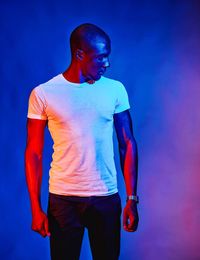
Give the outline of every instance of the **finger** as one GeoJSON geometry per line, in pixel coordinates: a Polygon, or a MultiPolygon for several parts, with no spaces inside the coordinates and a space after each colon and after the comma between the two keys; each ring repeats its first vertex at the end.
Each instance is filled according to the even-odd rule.
{"type": "Polygon", "coordinates": [[[134,229],[127,227],[129,226],[125,226],[123,227],[125,231],[129,232],[133,232],[134,230],[134,229]]]}
{"type": "Polygon", "coordinates": [[[38,225],[32,225],[31,228],[33,231],[38,232],[39,232],[40,228],[38,225]]]}
{"type": "Polygon", "coordinates": [[[44,228],[38,231],[38,232],[42,237],[46,237],[46,232],[44,228]]]}
{"type": "Polygon", "coordinates": [[[125,215],[123,219],[123,227],[125,231],[132,232],[136,231],[138,226],[138,218],[137,216],[129,215],[131,216],[125,215]]]}
{"type": "Polygon", "coordinates": [[[123,228],[126,230],[128,227],[128,216],[125,214],[123,214],[123,228]]]}
{"type": "Polygon", "coordinates": [[[132,230],[134,225],[134,220],[135,220],[133,216],[130,216],[129,219],[128,229],[132,230]]]}
{"type": "Polygon", "coordinates": [[[35,232],[40,234],[41,236],[46,237],[46,233],[43,225],[41,226],[32,225],[32,230],[35,232]]]}
{"type": "Polygon", "coordinates": [[[125,231],[129,232],[133,231],[131,230],[127,227],[123,226],[125,227],[123,227],[125,231]]]}
{"type": "Polygon", "coordinates": [[[128,215],[124,223],[123,222],[123,226],[124,230],[129,232],[134,231],[132,227],[131,227],[129,223],[129,220],[128,215]]]}
{"type": "Polygon", "coordinates": [[[132,218],[128,227],[130,231],[134,232],[135,231],[137,230],[138,224],[138,219],[136,218],[132,218]]]}
{"type": "Polygon", "coordinates": [[[45,232],[47,236],[50,236],[49,226],[48,222],[48,218],[46,217],[44,224],[45,232]]]}

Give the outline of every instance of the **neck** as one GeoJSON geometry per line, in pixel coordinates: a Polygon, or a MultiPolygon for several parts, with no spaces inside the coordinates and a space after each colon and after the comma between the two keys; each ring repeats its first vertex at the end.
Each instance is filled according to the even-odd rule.
{"type": "Polygon", "coordinates": [[[63,72],[64,79],[65,78],[69,81],[75,83],[83,83],[87,81],[85,77],[84,77],[80,68],[78,64],[74,62],[72,62],[65,72],[63,72]]]}

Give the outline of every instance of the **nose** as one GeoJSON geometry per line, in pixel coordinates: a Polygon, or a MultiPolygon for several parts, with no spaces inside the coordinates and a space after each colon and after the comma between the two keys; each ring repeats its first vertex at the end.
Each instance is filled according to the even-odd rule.
{"type": "Polygon", "coordinates": [[[106,68],[110,66],[110,62],[108,57],[105,57],[104,61],[104,65],[102,65],[106,68]]]}

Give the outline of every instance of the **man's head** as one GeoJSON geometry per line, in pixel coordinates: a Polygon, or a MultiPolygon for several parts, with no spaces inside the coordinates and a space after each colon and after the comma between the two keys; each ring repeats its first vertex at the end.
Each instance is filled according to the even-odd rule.
{"type": "Polygon", "coordinates": [[[81,25],[74,29],[75,30],[71,33],[70,40],[70,44],[72,57],[72,61],[76,61],[79,65],[82,73],[86,80],[98,80],[105,71],[110,64],[109,63],[108,57],[110,53],[111,49],[111,44],[109,36],[101,29],[95,25],[87,23],[81,25]]]}

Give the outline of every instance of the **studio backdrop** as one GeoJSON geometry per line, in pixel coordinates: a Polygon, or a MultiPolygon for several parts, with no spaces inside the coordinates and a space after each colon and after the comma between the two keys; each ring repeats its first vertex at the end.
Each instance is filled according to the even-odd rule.
{"type": "MultiPolygon", "coordinates": [[[[0,188],[0,233],[1,237],[0,248],[0,258],[8,260],[45,260],[50,259],[48,238],[43,238],[31,231],[31,214],[28,194],[25,181],[24,166],[24,151],[26,140],[26,125],[28,98],[32,89],[64,71],[70,63],[69,37],[72,30],[81,23],[89,22],[98,25],[108,33],[112,42],[112,50],[110,58],[111,65],[104,76],[120,80],[128,91],[134,128],[134,134],[138,144],[139,164],[138,194],[141,200],[138,206],[140,218],[138,232],[128,233],[122,230],[120,260],[196,260],[200,259],[200,188],[199,168],[200,164],[200,112],[199,108],[200,92],[200,1],[187,0],[139,1],[134,0],[70,1],[0,1],[0,45],[1,62],[0,67],[1,78],[0,95],[1,115],[0,138],[1,145],[0,156],[1,169],[0,188]]],[[[44,210],[46,210],[48,194],[48,173],[51,161],[52,141],[47,130],[45,138],[43,183],[41,196],[44,210]]],[[[125,204],[125,189],[119,162],[118,147],[115,133],[114,135],[115,160],[118,173],[118,185],[123,207],[125,204]]],[[[81,260],[91,260],[91,254],[86,230],[81,253],[81,260]]]]}

